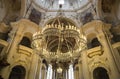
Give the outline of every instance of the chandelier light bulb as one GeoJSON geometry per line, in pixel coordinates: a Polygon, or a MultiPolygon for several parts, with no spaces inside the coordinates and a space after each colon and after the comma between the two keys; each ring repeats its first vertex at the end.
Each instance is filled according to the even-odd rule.
{"type": "Polygon", "coordinates": [[[63,71],[61,67],[59,67],[58,69],[57,67],[57,72],[59,73],[63,73],[61,72],[63,71]]]}

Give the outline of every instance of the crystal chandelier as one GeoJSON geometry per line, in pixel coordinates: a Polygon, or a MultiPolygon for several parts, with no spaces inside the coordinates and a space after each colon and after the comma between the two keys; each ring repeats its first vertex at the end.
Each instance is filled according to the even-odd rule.
{"type": "Polygon", "coordinates": [[[44,58],[48,62],[54,62],[52,61],[61,62],[69,62],[73,61],[72,62],[80,57],[80,53],[85,49],[86,49],[86,38],[83,34],[83,33],[80,28],[77,27],[73,25],[66,25],[63,23],[58,22],[60,23],[56,24],[54,23],[46,25],[41,31],[39,31],[34,34],[33,33],[32,47],[37,54],[41,56],[40,57],[44,58]]]}

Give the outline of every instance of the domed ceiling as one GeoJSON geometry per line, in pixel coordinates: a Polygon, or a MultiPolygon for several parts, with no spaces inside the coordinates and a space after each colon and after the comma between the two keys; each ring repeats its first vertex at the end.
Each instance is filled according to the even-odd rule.
{"type": "Polygon", "coordinates": [[[77,10],[81,8],[87,4],[88,4],[89,0],[35,0],[36,5],[39,5],[37,6],[44,8],[42,9],[53,10],[59,10],[61,8],[63,10],[77,10]]]}

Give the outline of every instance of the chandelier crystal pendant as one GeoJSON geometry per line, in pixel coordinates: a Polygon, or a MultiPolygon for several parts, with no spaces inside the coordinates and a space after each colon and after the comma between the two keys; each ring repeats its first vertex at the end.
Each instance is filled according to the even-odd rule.
{"type": "Polygon", "coordinates": [[[86,49],[86,38],[83,34],[80,28],[75,27],[77,26],[69,25],[65,25],[61,23],[62,24],[50,24],[45,26],[42,30],[43,31],[39,31],[34,34],[33,33],[32,47],[37,54],[38,54],[48,62],[56,61],[57,62],[69,62],[73,61],[72,62],[80,57],[80,52],[81,54],[82,50],[86,49]]]}

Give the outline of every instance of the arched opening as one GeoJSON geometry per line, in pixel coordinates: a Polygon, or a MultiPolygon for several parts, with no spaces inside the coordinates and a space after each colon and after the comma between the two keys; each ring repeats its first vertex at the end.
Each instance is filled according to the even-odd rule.
{"type": "Polygon", "coordinates": [[[120,35],[116,35],[114,34],[112,39],[114,43],[116,42],[120,42],[120,35]]]}
{"type": "Polygon", "coordinates": [[[25,79],[26,71],[24,67],[19,65],[14,67],[13,67],[9,77],[9,79],[25,79]]]}
{"type": "Polygon", "coordinates": [[[20,43],[20,44],[25,46],[31,48],[31,42],[29,38],[25,37],[23,37],[23,38],[20,43]]]}
{"type": "Polygon", "coordinates": [[[109,76],[106,69],[102,67],[97,67],[99,68],[94,69],[93,74],[93,79],[109,79],[109,76]]]}
{"type": "MultiPolygon", "coordinates": [[[[5,46],[0,45],[0,55],[1,57],[1,53],[4,47],[5,46]]],[[[0,57],[0,59],[1,59],[1,58],[0,57]]]]}
{"type": "Polygon", "coordinates": [[[8,39],[8,33],[10,32],[5,33],[1,33],[0,31],[0,39],[7,41],[8,39]]]}
{"type": "Polygon", "coordinates": [[[100,43],[97,38],[94,38],[91,42],[91,46],[92,48],[95,47],[100,46],[100,43]]]}

